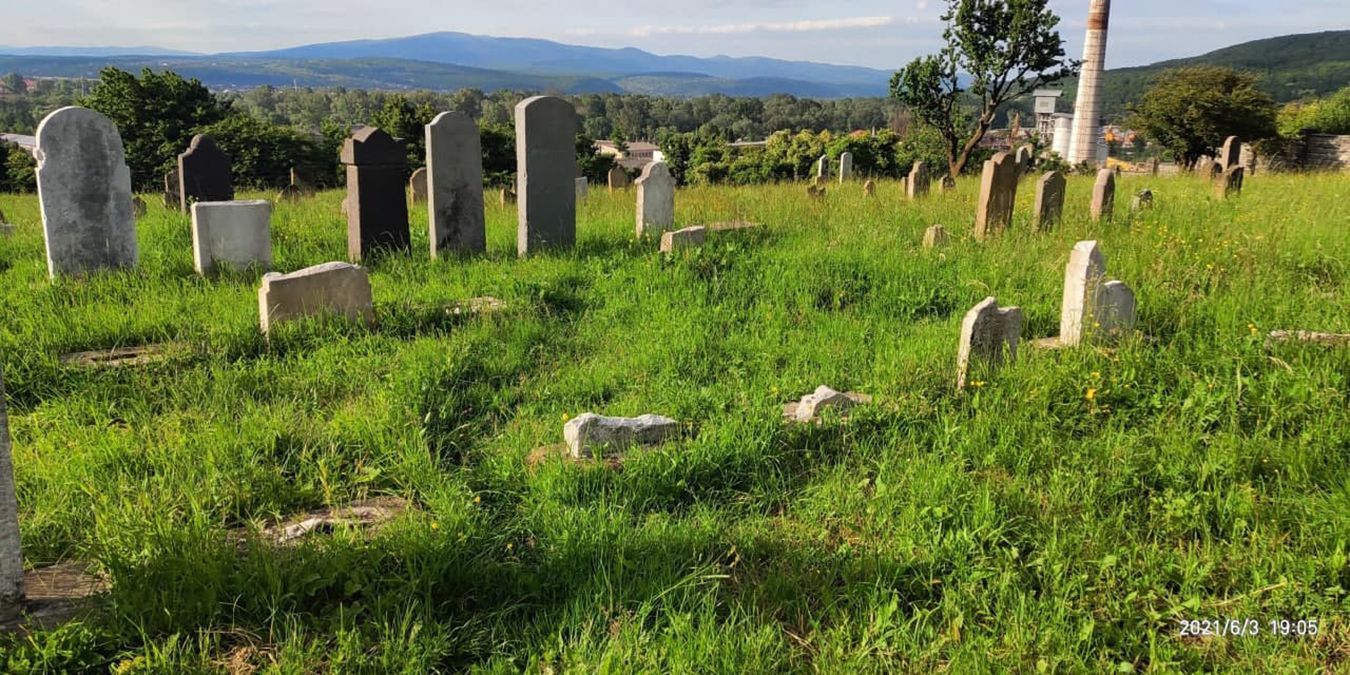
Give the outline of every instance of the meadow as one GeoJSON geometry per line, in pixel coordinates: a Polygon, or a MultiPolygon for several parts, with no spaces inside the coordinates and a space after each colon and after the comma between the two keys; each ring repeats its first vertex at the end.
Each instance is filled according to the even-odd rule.
{"type": "MultiPolygon", "coordinates": [[[[970,238],[977,179],[913,204],[889,181],[869,200],[860,185],[832,186],[823,202],[808,199],[802,185],[680,190],[677,226],[741,219],[763,226],[714,236],[704,248],[664,255],[633,237],[633,194],[594,189],[579,207],[577,249],[517,260],[514,208],[489,203],[487,256],[429,261],[424,206],[412,209],[414,254],[369,260],[378,320],[374,328],[320,320],[287,327],[267,342],[258,332],[257,273],[245,270],[206,280],[193,274],[188,219],[148,196],[138,270],[49,282],[36,197],[0,194],[15,233],[0,239],[0,343],[27,566],[79,561],[111,585],[82,618],[51,630],[0,635],[0,669],[9,672],[996,672],[1350,672],[1350,349],[1264,342],[1274,328],[1350,333],[1350,176],[1255,174],[1239,198],[1215,201],[1207,184],[1190,177],[1124,176],[1113,223],[1089,223],[1090,178],[1070,178],[1064,225],[1041,234],[1027,226],[1034,184],[1024,180],[1012,229],[983,244],[970,238]],[[987,295],[1025,310],[1024,341],[1057,334],[1064,268],[1075,241],[1100,240],[1111,277],[1128,282],[1139,298],[1138,333],[1115,349],[1021,350],[1018,361],[964,394],[953,389],[960,319],[987,295]],[[681,440],[628,453],[621,465],[572,462],[535,449],[561,442],[564,421],[586,411],[612,415],[666,414],[687,424],[681,440]],[[276,546],[260,532],[293,513],[375,497],[401,497],[411,508],[381,529],[309,535],[297,546],[276,546]],[[823,384],[876,397],[847,421],[785,425],[780,407],[823,384]],[[170,342],[184,345],[168,361],[96,370],[61,363],[67,352],[170,342]],[[1258,619],[1257,637],[1182,637],[1182,619],[1258,619]],[[499,313],[455,316],[445,306],[481,295],[504,301],[499,313]],[[1317,635],[1270,635],[1269,620],[1318,620],[1317,635]],[[941,222],[954,237],[943,249],[922,249],[923,230],[941,222]],[[1130,195],[1150,187],[1156,208],[1129,217],[1130,195]]],[[[274,269],[288,271],[346,257],[342,193],[328,192],[273,212],[274,269]]]]}

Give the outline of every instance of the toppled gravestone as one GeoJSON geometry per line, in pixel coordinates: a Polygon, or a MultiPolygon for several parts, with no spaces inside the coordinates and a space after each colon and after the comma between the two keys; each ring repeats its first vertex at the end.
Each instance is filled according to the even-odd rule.
{"type": "Polygon", "coordinates": [[[587,412],[569,421],[564,425],[564,436],[572,458],[577,459],[588,459],[607,454],[616,454],[634,446],[658,445],[677,435],[680,429],[679,422],[670,418],[652,414],[646,414],[635,418],[609,417],[587,412]]]}
{"type": "Polygon", "coordinates": [[[820,422],[822,414],[826,410],[833,410],[842,417],[847,417],[850,410],[859,405],[870,403],[872,399],[870,396],[853,392],[840,392],[822,384],[813,392],[803,397],[797,402],[784,404],[784,418],[803,423],[820,422]]]}

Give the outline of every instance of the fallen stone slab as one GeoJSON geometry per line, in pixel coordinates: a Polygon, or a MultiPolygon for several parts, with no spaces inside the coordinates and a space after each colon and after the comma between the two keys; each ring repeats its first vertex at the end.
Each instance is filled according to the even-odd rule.
{"type": "Polygon", "coordinates": [[[360,500],[344,506],[319,509],[304,513],[263,529],[261,533],[265,539],[279,545],[293,544],[307,536],[319,534],[330,534],[341,529],[359,529],[368,535],[412,508],[406,500],[396,497],[379,497],[366,500],[360,500]]]}
{"type": "Polygon", "coordinates": [[[446,307],[447,314],[454,316],[472,316],[496,313],[506,309],[506,302],[491,296],[481,296],[454,303],[446,307]]]}
{"type": "Polygon", "coordinates": [[[568,421],[564,427],[564,438],[574,459],[591,459],[599,455],[616,454],[634,446],[658,445],[678,435],[680,430],[679,422],[670,418],[652,414],[647,414],[634,418],[608,417],[588,412],[568,421]]]}
{"type": "Polygon", "coordinates": [[[60,355],[59,360],[64,365],[85,368],[108,368],[146,365],[166,361],[175,357],[184,355],[190,352],[190,348],[185,343],[160,343],[148,345],[87,351],[60,355]]]}
{"type": "Polygon", "coordinates": [[[36,631],[50,630],[79,617],[92,608],[93,599],[109,590],[110,586],[106,578],[91,572],[88,563],[70,561],[51,565],[29,569],[24,572],[24,595],[19,617],[12,617],[0,623],[0,632],[30,633],[36,631]]]}
{"type": "Polygon", "coordinates": [[[750,221],[732,221],[713,223],[706,226],[709,231],[718,232],[752,229],[762,227],[762,224],[751,222],[750,221]]]}
{"type": "Polygon", "coordinates": [[[703,244],[706,239],[707,228],[702,226],[694,226],[675,231],[663,232],[659,250],[665,254],[679,249],[695,247],[703,244]]]}
{"type": "Polygon", "coordinates": [[[803,397],[798,402],[790,402],[784,405],[783,414],[785,419],[803,423],[820,422],[822,413],[827,409],[834,410],[842,418],[847,418],[850,410],[859,405],[869,404],[873,400],[871,396],[854,392],[840,392],[822,384],[814,392],[803,397]]]}
{"type": "Polygon", "coordinates": [[[1350,334],[1342,333],[1330,333],[1299,330],[1277,330],[1269,333],[1266,339],[1266,346],[1292,342],[1314,344],[1324,346],[1350,346],[1350,334]]]}
{"type": "Polygon", "coordinates": [[[284,321],[323,314],[332,314],[374,325],[374,313],[371,287],[367,271],[363,268],[343,262],[330,262],[286,274],[271,273],[264,275],[259,292],[260,331],[268,335],[273,326],[284,321]]]}

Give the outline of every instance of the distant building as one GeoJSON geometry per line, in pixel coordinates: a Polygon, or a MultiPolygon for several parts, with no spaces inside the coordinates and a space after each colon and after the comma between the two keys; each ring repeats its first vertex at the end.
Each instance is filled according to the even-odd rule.
{"type": "Polygon", "coordinates": [[[665,157],[656,144],[644,141],[633,141],[628,143],[626,152],[621,153],[612,141],[606,140],[598,140],[594,142],[595,151],[600,155],[615,158],[618,164],[628,170],[639,170],[649,163],[656,161],[664,161],[665,157]]]}

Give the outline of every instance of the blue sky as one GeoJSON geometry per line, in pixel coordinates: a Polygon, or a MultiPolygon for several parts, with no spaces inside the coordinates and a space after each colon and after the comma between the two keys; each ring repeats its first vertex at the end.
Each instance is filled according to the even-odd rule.
{"type": "MultiPolygon", "coordinates": [[[[628,2],[621,0],[109,0],[11,0],[0,11],[0,45],[156,46],[204,52],[252,50],[338,40],[398,36],[445,30],[491,35],[535,37],[605,47],[636,47],[663,54],[766,56],[896,69],[915,56],[933,50],[940,39],[941,0],[689,0],[628,2]]],[[[1291,33],[1350,28],[1350,0],[1116,0],[1113,9],[1107,66],[1135,65],[1195,54],[1251,39],[1291,33]]],[[[1051,5],[1063,19],[1061,26],[1070,56],[1081,57],[1082,32],[1088,0],[1051,0],[1051,5]]]]}

